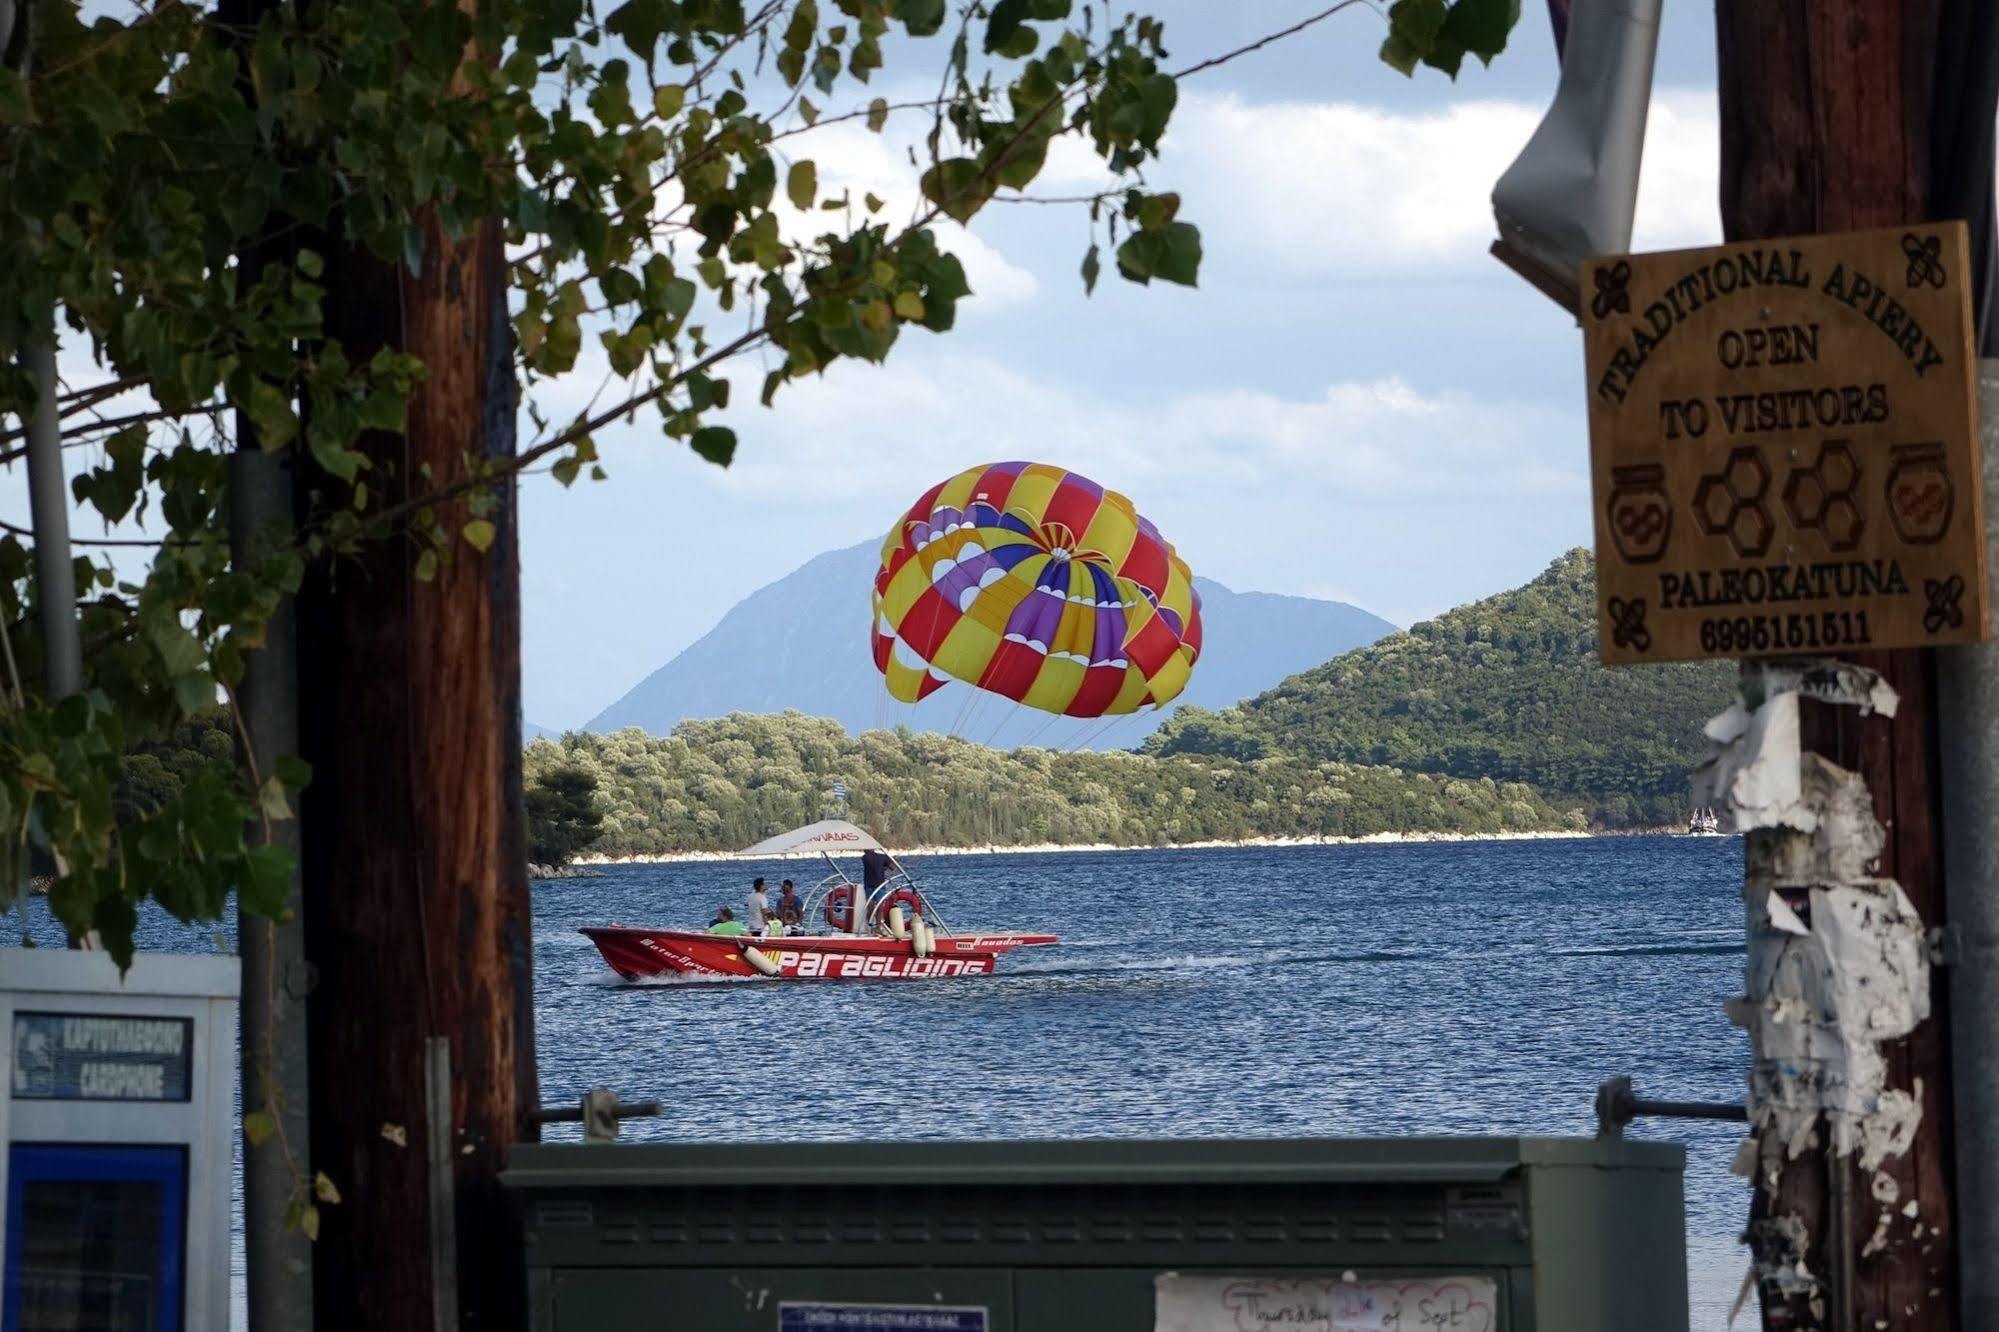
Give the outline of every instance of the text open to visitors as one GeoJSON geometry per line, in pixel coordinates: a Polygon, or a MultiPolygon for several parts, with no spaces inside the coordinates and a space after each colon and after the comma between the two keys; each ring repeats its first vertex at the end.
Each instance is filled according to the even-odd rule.
{"type": "Polygon", "coordinates": [[[1966,228],[1945,223],[1589,260],[1581,270],[1602,654],[1605,664],[1829,652],[1981,641],[1989,632],[1966,228]]]}

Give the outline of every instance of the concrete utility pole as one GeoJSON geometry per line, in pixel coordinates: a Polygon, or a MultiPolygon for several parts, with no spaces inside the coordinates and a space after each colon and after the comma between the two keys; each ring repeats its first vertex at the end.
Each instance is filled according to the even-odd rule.
{"type": "MultiPolygon", "coordinates": [[[[276,1129],[264,1141],[242,1140],[247,1332],[312,1332],[312,1243],[293,1217],[294,1195],[311,1171],[307,1065],[307,969],[299,881],[295,871],[288,891],[286,919],[272,922],[238,910],[238,946],[241,968],[239,1058],[242,1111],[273,1114],[276,1129]]],[[[260,779],[271,777],[279,757],[298,754],[298,688],[294,609],[286,600],[266,624],[263,647],[247,653],[237,694],[247,761],[260,779]]],[[[291,454],[265,451],[248,413],[237,412],[234,423],[236,450],[229,463],[229,519],[232,562],[247,569],[294,535],[291,454]]],[[[249,37],[262,16],[276,8],[276,0],[221,0],[216,15],[237,44],[240,87],[248,99],[256,96],[248,65],[249,37]]],[[[238,255],[238,291],[246,291],[258,281],[274,246],[262,238],[238,255]]],[[[271,840],[299,855],[297,820],[271,824],[271,840]]]]}
{"type": "MultiPolygon", "coordinates": [[[[1938,0],[1828,0],[1778,6],[1763,0],[1719,0],[1717,11],[1720,80],[1723,225],[1729,241],[1881,227],[1927,218],[1932,83],[1937,59],[1938,0]]],[[[1766,1329],[1939,1329],[1956,1327],[1957,1269],[1951,1183],[1952,1094],[1942,972],[1935,972],[1930,1016],[1908,1038],[1884,1045],[1888,1088],[1913,1093],[1921,1110],[1910,1150],[1863,1174],[1852,1156],[1833,1155],[1826,1135],[1784,1168],[1773,1189],[1759,1177],[1749,1232],[1761,1266],[1801,1258],[1813,1281],[1810,1291],[1762,1286],[1766,1329]],[[1893,1227],[1876,1228],[1885,1211],[1892,1211],[1893,1227]],[[1880,1200],[1892,1188],[1892,1210],[1880,1200]]],[[[1897,690],[1901,705],[1892,719],[1805,700],[1803,704],[1803,747],[1864,778],[1887,838],[1878,873],[1899,883],[1927,927],[1945,921],[1938,807],[1934,660],[1929,651],[1899,650],[1855,656],[1897,690]]]]}
{"type": "MultiPolygon", "coordinates": [[[[525,1327],[525,1299],[510,1211],[496,1179],[512,1143],[533,1136],[525,1113],[537,1105],[531,982],[531,930],[521,772],[518,560],[512,480],[495,487],[497,538],[483,554],[456,540],[428,582],[417,577],[418,541],[406,525],[352,557],[316,563],[298,600],[302,751],[314,773],[301,807],[307,955],[317,974],[310,1015],[313,1161],[342,1191],[341,1203],[323,1208],[313,1281],[319,1326],[402,1332],[525,1327]]],[[[421,275],[353,249],[328,253],[328,330],[357,365],[385,345],[420,357],[429,373],[412,397],[405,434],[368,436],[370,509],[381,510],[464,477],[467,458],[512,456],[516,405],[501,229],[489,219],[464,239],[449,239],[427,218],[421,275]]],[[[300,500],[345,495],[345,483],[319,471],[301,477],[300,500]]],[[[454,535],[468,514],[464,496],[437,504],[438,517],[454,535]]]]}

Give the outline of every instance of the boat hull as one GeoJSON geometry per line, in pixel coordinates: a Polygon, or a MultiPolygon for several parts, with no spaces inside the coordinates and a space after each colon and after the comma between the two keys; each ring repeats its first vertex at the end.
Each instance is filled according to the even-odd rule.
{"type": "Polygon", "coordinates": [[[1056,935],[1007,932],[941,936],[931,956],[918,957],[913,941],[845,935],[802,935],[768,938],[666,929],[605,926],[581,928],[614,970],[628,981],[662,976],[741,977],[764,979],[923,979],[991,974],[1000,956],[1016,947],[1054,945],[1056,935]],[[758,955],[769,965],[757,966],[758,955]]]}

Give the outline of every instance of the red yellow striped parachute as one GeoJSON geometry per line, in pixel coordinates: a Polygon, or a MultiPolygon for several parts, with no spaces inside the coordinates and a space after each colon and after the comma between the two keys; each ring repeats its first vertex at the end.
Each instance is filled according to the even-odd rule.
{"type": "Polygon", "coordinates": [[[1186,564],[1128,498],[1057,466],[1008,461],[971,468],[928,490],[887,535],[874,587],[873,657],[895,699],[915,703],[953,678],[1047,712],[1082,717],[1128,714],[1165,704],[1182,692],[1200,652],[1202,630],[1200,604],[1186,564]]]}

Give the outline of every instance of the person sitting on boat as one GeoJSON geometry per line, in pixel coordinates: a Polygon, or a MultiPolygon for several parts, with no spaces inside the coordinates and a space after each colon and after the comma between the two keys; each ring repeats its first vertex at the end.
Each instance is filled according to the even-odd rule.
{"type": "Polygon", "coordinates": [[[735,919],[733,911],[729,907],[725,906],[720,909],[715,923],[710,926],[709,933],[714,935],[735,936],[746,935],[748,931],[743,924],[735,919]]]}
{"type": "Polygon", "coordinates": [[[782,881],[780,897],[776,905],[776,916],[784,925],[795,927],[801,925],[803,920],[803,903],[796,893],[794,882],[787,878],[782,881]]]}
{"type": "Polygon", "coordinates": [[[769,922],[769,905],[766,893],[765,880],[761,877],[756,877],[753,881],[746,905],[747,926],[750,933],[763,934],[769,922]]]}

